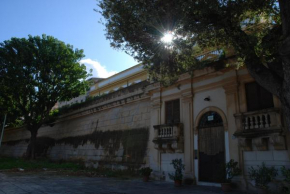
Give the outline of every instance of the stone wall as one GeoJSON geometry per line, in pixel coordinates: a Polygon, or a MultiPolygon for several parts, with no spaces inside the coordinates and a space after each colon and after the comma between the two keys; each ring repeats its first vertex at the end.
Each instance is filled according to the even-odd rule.
{"type": "MultiPolygon", "coordinates": [[[[91,102],[88,106],[70,112],[61,116],[52,127],[48,126],[44,126],[40,128],[38,134],[37,151],[38,155],[46,156],[54,160],[83,160],[88,165],[96,167],[99,165],[107,165],[118,168],[139,167],[147,162],[147,148],[149,135],[150,121],[150,99],[143,93],[144,83],[137,85],[124,89],[124,93],[121,91],[103,97],[95,102],[91,102]]],[[[23,128],[18,128],[14,129],[6,129],[4,135],[3,144],[0,150],[0,155],[19,157],[24,155],[28,144],[30,135],[28,131],[23,128]]]]}

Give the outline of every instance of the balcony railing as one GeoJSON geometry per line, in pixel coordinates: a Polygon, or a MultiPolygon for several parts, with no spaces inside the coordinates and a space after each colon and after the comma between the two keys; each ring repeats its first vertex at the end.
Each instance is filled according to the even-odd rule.
{"type": "Polygon", "coordinates": [[[176,124],[168,125],[157,125],[153,126],[155,130],[155,137],[153,138],[175,138],[179,137],[182,133],[182,124],[180,123],[176,124]]]}
{"type": "Polygon", "coordinates": [[[272,109],[267,109],[251,112],[250,112],[235,114],[238,131],[252,130],[257,129],[280,129],[282,125],[281,122],[281,116],[280,109],[274,108],[270,108],[272,109]]]}
{"type": "Polygon", "coordinates": [[[268,144],[272,144],[275,150],[286,150],[285,138],[283,135],[282,131],[281,114],[281,110],[277,108],[270,108],[272,109],[267,109],[256,111],[243,113],[235,114],[237,130],[234,135],[239,138],[239,145],[243,150],[250,151],[252,150],[252,146],[255,146],[257,150],[262,151],[268,150],[268,144]]]}
{"type": "Polygon", "coordinates": [[[272,144],[275,150],[286,150],[285,138],[283,135],[282,131],[281,114],[281,110],[277,108],[270,108],[272,109],[267,109],[256,111],[243,113],[235,114],[237,130],[234,135],[239,138],[239,145],[242,149],[247,151],[251,151],[254,145],[258,151],[265,151],[269,149],[269,144],[272,144]]]}
{"type": "Polygon", "coordinates": [[[160,128],[158,131],[158,138],[169,137],[173,137],[173,126],[167,126],[160,128]]]}
{"type": "Polygon", "coordinates": [[[183,125],[180,123],[176,124],[164,125],[157,125],[153,126],[154,128],[154,137],[153,141],[155,145],[155,148],[161,151],[166,152],[183,152],[183,125]]]}

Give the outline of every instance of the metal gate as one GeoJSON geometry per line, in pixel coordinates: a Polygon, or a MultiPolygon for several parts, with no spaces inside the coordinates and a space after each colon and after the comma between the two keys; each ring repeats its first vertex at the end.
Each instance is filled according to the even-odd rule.
{"type": "Polygon", "coordinates": [[[198,131],[199,145],[199,181],[220,183],[224,180],[225,176],[225,149],[224,132],[223,121],[221,117],[218,113],[213,111],[209,111],[202,116],[199,122],[198,128],[199,132],[198,131]]]}

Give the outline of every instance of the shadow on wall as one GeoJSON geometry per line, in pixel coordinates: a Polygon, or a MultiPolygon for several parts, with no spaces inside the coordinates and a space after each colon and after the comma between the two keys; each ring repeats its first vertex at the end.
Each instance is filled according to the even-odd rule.
{"type": "MultiPolygon", "coordinates": [[[[144,162],[144,158],[146,155],[147,147],[149,136],[149,132],[148,128],[139,128],[137,129],[124,130],[112,131],[96,131],[90,134],[83,135],[79,136],[75,136],[67,137],[59,139],[55,139],[48,137],[38,137],[36,144],[36,155],[39,157],[44,157],[48,156],[51,149],[49,149],[59,145],[71,145],[75,149],[79,147],[89,143],[93,144],[96,150],[102,148],[106,156],[101,161],[97,161],[101,164],[115,163],[116,154],[122,145],[123,152],[122,156],[122,160],[117,162],[125,166],[139,168],[144,162]]],[[[24,141],[29,144],[29,139],[23,139],[25,140],[20,140],[4,142],[3,145],[10,147],[12,146],[17,147],[18,144],[24,141]]],[[[57,159],[61,160],[63,158],[57,158],[57,159]]]]}

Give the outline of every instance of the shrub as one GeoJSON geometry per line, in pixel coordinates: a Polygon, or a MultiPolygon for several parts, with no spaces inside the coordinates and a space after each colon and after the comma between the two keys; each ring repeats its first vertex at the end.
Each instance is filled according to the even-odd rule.
{"type": "Polygon", "coordinates": [[[278,170],[273,167],[266,167],[264,161],[261,166],[257,165],[259,166],[255,169],[252,167],[249,168],[249,177],[250,179],[255,181],[255,186],[265,189],[269,188],[268,187],[268,185],[277,175],[278,170]]]}
{"type": "Polygon", "coordinates": [[[226,163],[225,167],[226,175],[226,182],[229,182],[230,183],[233,177],[239,175],[240,175],[241,171],[241,170],[238,166],[238,162],[235,162],[232,158],[230,161],[226,163]]]}
{"type": "Polygon", "coordinates": [[[284,165],[282,168],[281,166],[281,170],[283,177],[284,175],[284,182],[282,182],[283,187],[282,185],[282,187],[283,193],[290,194],[290,169],[286,169],[284,165]]]}
{"type": "Polygon", "coordinates": [[[170,179],[175,180],[182,180],[183,176],[182,172],[184,169],[184,165],[182,164],[182,160],[180,159],[176,159],[172,160],[171,164],[172,164],[175,170],[175,173],[173,174],[169,173],[168,176],[169,174],[170,179]]]}
{"type": "Polygon", "coordinates": [[[140,169],[140,172],[142,176],[150,176],[150,175],[152,171],[153,170],[149,167],[144,167],[140,169]]]}

